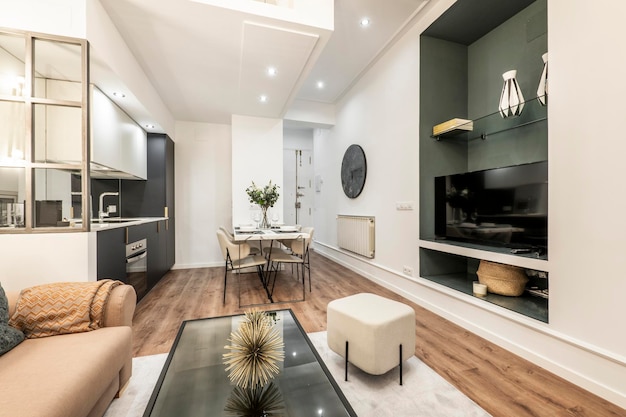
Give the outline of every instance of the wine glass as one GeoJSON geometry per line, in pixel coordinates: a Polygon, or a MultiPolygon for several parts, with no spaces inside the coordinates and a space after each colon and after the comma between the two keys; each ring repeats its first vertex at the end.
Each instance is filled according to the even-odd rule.
{"type": "Polygon", "coordinates": [[[259,228],[259,224],[261,220],[261,213],[259,210],[255,210],[253,213],[252,218],[256,225],[257,230],[259,228]]]}
{"type": "Polygon", "coordinates": [[[278,210],[274,210],[272,213],[272,224],[273,226],[277,225],[280,219],[278,210]]]}

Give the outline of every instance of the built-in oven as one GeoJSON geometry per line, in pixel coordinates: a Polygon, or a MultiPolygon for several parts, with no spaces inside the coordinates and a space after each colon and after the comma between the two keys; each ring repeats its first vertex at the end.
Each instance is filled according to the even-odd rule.
{"type": "Polygon", "coordinates": [[[126,283],[132,285],[136,292],[138,301],[148,292],[147,276],[147,259],[148,253],[147,242],[146,238],[126,245],[126,283]]]}

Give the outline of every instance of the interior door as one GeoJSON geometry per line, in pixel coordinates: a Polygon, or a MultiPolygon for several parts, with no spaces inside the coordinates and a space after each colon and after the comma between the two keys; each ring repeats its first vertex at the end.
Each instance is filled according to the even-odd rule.
{"type": "Polygon", "coordinates": [[[283,175],[284,187],[283,194],[284,198],[283,202],[284,224],[298,224],[304,226],[313,226],[313,170],[312,151],[308,150],[301,150],[287,149],[283,152],[284,158],[284,171],[283,175]]]}

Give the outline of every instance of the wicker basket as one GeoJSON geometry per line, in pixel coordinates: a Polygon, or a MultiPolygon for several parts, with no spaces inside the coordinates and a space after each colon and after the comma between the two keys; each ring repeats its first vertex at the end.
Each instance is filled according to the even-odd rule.
{"type": "Polygon", "coordinates": [[[519,296],[523,294],[528,278],[523,269],[519,267],[481,260],[477,273],[480,283],[487,285],[488,292],[508,296],[519,296]]]}

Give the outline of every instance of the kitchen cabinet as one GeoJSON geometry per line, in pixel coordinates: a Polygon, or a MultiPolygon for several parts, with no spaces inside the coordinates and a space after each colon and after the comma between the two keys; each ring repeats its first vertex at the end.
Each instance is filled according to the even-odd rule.
{"type": "Polygon", "coordinates": [[[97,279],[115,279],[134,286],[139,302],[166,272],[164,259],[165,245],[165,236],[159,233],[162,221],[152,221],[125,227],[115,227],[97,232],[97,279]],[[145,246],[138,245],[139,241],[147,241],[145,246]],[[127,253],[127,248],[136,247],[134,251],[127,253]],[[143,250],[147,250],[147,254],[141,254],[143,250]],[[131,258],[136,262],[130,262],[131,258]]]}
{"type": "Polygon", "coordinates": [[[146,223],[131,226],[127,227],[127,239],[126,244],[129,244],[138,241],[142,239],[147,239],[149,234],[150,234],[153,226],[154,222],[146,223]]]}
{"type": "Polygon", "coordinates": [[[114,229],[99,231],[97,234],[97,277],[99,280],[109,278],[126,282],[126,255],[125,251],[126,243],[126,228],[114,228],[114,229]]]}
{"type": "Polygon", "coordinates": [[[167,217],[160,232],[165,235],[166,243],[165,257],[167,271],[174,265],[175,259],[175,207],[174,202],[175,198],[174,179],[174,142],[165,134],[148,134],[147,149],[148,161],[146,181],[137,181],[123,180],[121,186],[122,204],[122,217],[167,217]]]}
{"type": "Polygon", "coordinates": [[[162,220],[150,224],[150,231],[148,235],[149,256],[148,259],[148,287],[151,288],[155,286],[158,282],[167,272],[172,266],[168,265],[167,256],[167,245],[168,239],[166,227],[166,220],[162,220]]]}
{"type": "Polygon", "coordinates": [[[92,168],[92,177],[147,179],[147,139],[146,132],[139,126],[121,109],[107,97],[96,87],[92,85],[91,90],[91,161],[95,164],[92,168]]]}

